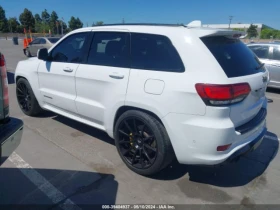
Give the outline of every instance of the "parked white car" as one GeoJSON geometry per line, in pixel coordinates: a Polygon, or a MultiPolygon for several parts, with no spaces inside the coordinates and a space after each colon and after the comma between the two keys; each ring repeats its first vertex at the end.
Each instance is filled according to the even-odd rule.
{"type": "Polygon", "coordinates": [[[68,34],[50,49],[40,49],[37,58],[32,58],[18,63],[15,75],[19,105],[24,113],[31,116],[38,114],[43,108],[107,132],[114,139],[121,158],[128,167],[137,173],[144,175],[151,175],[166,167],[176,157],[181,164],[193,164],[216,165],[232,159],[258,146],[266,132],[266,117],[267,101],[265,95],[268,73],[256,56],[238,39],[240,35],[235,31],[202,28],[193,24],[186,26],[148,25],[126,25],[112,25],[78,29],[68,34]]]}

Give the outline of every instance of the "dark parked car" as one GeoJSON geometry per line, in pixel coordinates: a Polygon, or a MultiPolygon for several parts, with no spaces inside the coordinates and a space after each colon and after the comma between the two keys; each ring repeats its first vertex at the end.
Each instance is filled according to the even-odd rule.
{"type": "Polygon", "coordinates": [[[0,51],[0,146],[1,144],[0,151],[0,165],[7,159],[18,146],[20,143],[22,137],[23,129],[23,122],[20,120],[15,118],[9,117],[9,103],[8,86],[7,73],[4,56],[3,56],[0,51]]]}

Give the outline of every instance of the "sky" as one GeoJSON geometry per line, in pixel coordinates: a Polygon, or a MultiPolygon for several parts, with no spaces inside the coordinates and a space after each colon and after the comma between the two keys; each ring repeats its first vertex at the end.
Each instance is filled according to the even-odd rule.
{"type": "Polygon", "coordinates": [[[232,23],[262,23],[274,28],[280,29],[280,0],[274,0],[267,1],[261,0],[174,0],[97,0],[10,0],[0,0],[0,4],[6,12],[6,17],[18,17],[23,12],[24,8],[28,8],[33,14],[40,13],[46,8],[50,14],[53,11],[56,11],[59,17],[64,19],[68,24],[70,16],[79,17],[85,26],[91,26],[94,21],[102,21],[105,23],[120,23],[124,17],[125,23],[182,23],[186,24],[194,20],[201,20],[203,24],[227,24],[229,21],[229,16],[233,16],[232,23]]]}

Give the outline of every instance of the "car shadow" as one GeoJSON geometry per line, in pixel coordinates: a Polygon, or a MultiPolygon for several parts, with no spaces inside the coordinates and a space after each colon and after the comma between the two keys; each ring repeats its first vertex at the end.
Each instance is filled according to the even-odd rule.
{"type": "Polygon", "coordinates": [[[118,183],[113,175],[82,171],[51,169],[38,169],[24,168],[0,168],[0,205],[16,205],[15,207],[27,209],[34,209],[60,209],[66,209],[64,208],[59,208],[64,205],[68,205],[67,208],[71,209],[73,203],[79,207],[79,209],[101,209],[101,204],[108,204],[113,205],[116,201],[116,197],[118,189],[118,183]],[[39,205],[37,207],[32,205],[39,205]]]}
{"type": "Polygon", "coordinates": [[[55,116],[57,117],[51,118],[67,126],[71,127],[76,130],[80,131],[88,135],[101,140],[109,144],[114,145],[115,145],[115,141],[111,138],[109,136],[106,132],[102,131],[87,125],[70,119],[62,116],[60,115],[55,116]]]}
{"type": "Polygon", "coordinates": [[[7,71],[7,74],[8,84],[14,84],[15,82],[14,77],[14,73],[12,72],[7,71]]]}
{"type": "Polygon", "coordinates": [[[265,91],[272,93],[280,94],[280,89],[274,88],[267,88],[267,90],[265,91]]]}
{"type": "Polygon", "coordinates": [[[261,145],[254,151],[240,158],[237,162],[216,166],[200,166],[182,165],[175,161],[167,168],[155,175],[150,178],[162,180],[173,180],[178,179],[182,177],[188,173],[190,181],[195,182],[207,184],[215,186],[224,187],[232,187],[243,186],[247,184],[257,177],[262,175],[278,152],[279,144],[278,137],[274,134],[270,132],[267,132],[266,136],[261,145]]]}

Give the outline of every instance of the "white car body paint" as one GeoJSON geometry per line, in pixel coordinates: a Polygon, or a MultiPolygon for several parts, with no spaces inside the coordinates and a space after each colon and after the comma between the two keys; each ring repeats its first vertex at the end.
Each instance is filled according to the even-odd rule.
{"type": "Polygon", "coordinates": [[[263,92],[257,94],[255,90],[266,88],[262,80],[263,75],[267,76],[268,72],[239,77],[228,78],[218,62],[201,40],[201,36],[233,36],[233,31],[204,28],[169,27],[163,26],[152,27],[148,26],[123,26],[106,26],[78,29],[68,34],[52,47],[49,52],[69,36],[76,33],[90,31],[117,31],[154,34],[164,35],[169,38],[179,54],[185,67],[185,72],[181,73],[154,71],[150,70],[109,67],[80,64],[61,65],[61,68],[68,67],[73,68],[73,72],[69,74],[63,73],[54,68],[54,75],[49,75],[44,66],[44,62],[37,59],[28,60],[19,62],[16,70],[15,77],[25,77],[29,82],[41,107],[105,131],[113,138],[115,116],[118,110],[124,106],[139,108],[154,113],[163,123],[169,136],[177,158],[180,163],[189,164],[204,164],[209,165],[221,163],[229,157],[236,151],[254,140],[265,128],[265,120],[253,130],[243,135],[235,131],[235,127],[239,126],[253,119],[261,109],[267,107],[266,98],[263,92]],[[252,90],[243,102],[226,107],[220,107],[206,106],[196,91],[195,84],[199,83],[218,84],[231,84],[248,82],[252,90]],[[40,88],[42,84],[50,88],[55,88],[55,91],[50,92],[52,99],[44,97],[46,89],[40,88]],[[217,146],[231,144],[229,151],[217,152],[217,146]],[[119,81],[109,76],[122,77],[119,81]]]}

